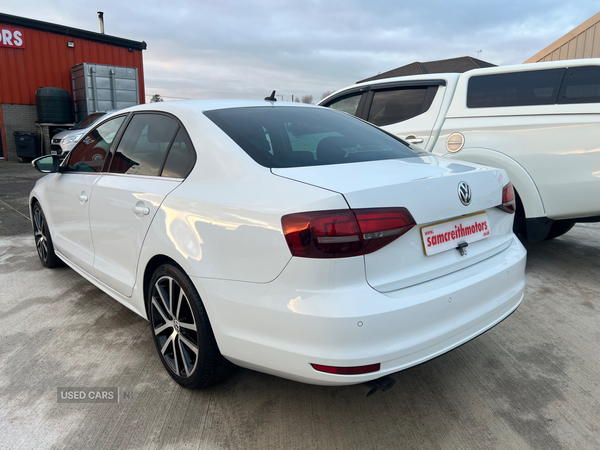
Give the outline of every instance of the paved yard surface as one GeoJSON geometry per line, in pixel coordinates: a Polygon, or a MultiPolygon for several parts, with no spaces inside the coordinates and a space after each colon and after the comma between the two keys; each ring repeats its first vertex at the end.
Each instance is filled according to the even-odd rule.
{"type": "Polygon", "coordinates": [[[524,303],[511,317],[484,335],[439,358],[395,375],[396,387],[366,399],[363,386],[334,388],[309,386],[239,368],[227,382],[204,391],[187,391],[171,381],[156,355],[147,323],[84,280],[69,268],[45,270],[38,261],[27,220],[27,194],[38,175],[28,164],[0,163],[0,448],[14,449],[71,448],[96,449],[154,448],[193,449],[530,449],[600,449],[600,224],[577,225],[570,233],[553,241],[528,245],[528,283],[524,303]],[[57,404],[57,386],[134,388],[135,402],[127,404],[57,404]]]}

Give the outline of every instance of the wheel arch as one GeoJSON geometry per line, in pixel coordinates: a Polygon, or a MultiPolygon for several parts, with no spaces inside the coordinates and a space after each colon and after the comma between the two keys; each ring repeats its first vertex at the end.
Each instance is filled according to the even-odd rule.
{"type": "Polygon", "coordinates": [[[157,268],[164,264],[168,263],[173,265],[180,269],[183,272],[187,274],[186,270],[172,258],[163,254],[157,254],[151,258],[145,266],[144,270],[143,279],[143,290],[144,308],[147,318],[149,318],[148,303],[146,300],[148,292],[150,288],[149,284],[153,275],[157,268]]]}
{"type": "Polygon", "coordinates": [[[36,203],[40,203],[40,202],[36,195],[31,195],[30,200],[29,198],[29,203],[28,208],[29,206],[29,212],[30,218],[32,217],[33,209],[34,204],[36,203]]]}
{"type": "Polygon", "coordinates": [[[515,160],[503,153],[492,149],[476,148],[465,148],[458,152],[445,155],[445,158],[452,159],[461,159],[466,161],[498,168],[504,169],[518,194],[523,206],[526,218],[546,217],[542,198],[534,181],[524,167],[515,160]]]}

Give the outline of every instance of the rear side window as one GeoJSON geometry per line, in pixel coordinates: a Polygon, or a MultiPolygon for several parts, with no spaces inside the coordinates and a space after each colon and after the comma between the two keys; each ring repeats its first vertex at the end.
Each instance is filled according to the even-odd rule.
{"type": "Polygon", "coordinates": [[[186,131],[182,128],[180,128],[171,146],[161,175],[164,177],[183,178],[187,177],[194,166],[196,161],[196,154],[189,137],[186,131]]]}
{"type": "Polygon", "coordinates": [[[408,87],[399,89],[381,90],[373,92],[373,99],[367,120],[376,125],[385,125],[400,122],[422,114],[428,110],[433,100],[435,93],[427,95],[428,89],[437,90],[437,86],[429,87],[423,85],[418,87],[408,87]]]}
{"type": "Polygon", "coordinates": [[[203,113],[210,119],[258,163],[269,168],[279,168],[348,163],[356,162],[417,157],[417,153],[409,148],[396,138],[375,127],[355,118],[327,108],[278,107],[259,107],[237,108],[208,111],[203,113]]]}
{"type": "Polygon", "coordinates": [[[327,107],[351,114],[356,116],[359,104],[362,96],[362,92],[357,93],[353,94],[336,99],[328,104],[327,107]]]}
{"type": "Polygon", "coordinates": [[[113,173],[158,176],[160,172],[166,153],[178,127],[177,121],[167,116],[159,114],[136,114],[129,123],[120,141],[112,160],[109,172],[113,173]]]}
{"type": "Polygon", "coordinates": [[[512,106],[543,105],[556,104],[560,88],[566,69],[559,68],[557,69],[539,70],[511,73],[474,76],[469,79],[467,98],[467,108],[478,108],[512,106]]]}
{"type": "Polygon", "coordinates": [[[583,66],[579,67],[568,68],[558,100],[558,104],[594,103],[600,102],[600,66],[583,66]]]}

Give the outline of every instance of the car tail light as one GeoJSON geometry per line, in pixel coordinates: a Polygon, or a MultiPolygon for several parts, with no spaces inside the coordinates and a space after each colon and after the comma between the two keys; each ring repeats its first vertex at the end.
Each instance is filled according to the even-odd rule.
{"type": "Polygon", "coordinates": [[[410,230],[415,224],[413,217],[406,208],[377,208],[371,209],[320,211],[290,214],[282,217],[282,227],[288,245],[293,256],[313,258],[335,258],[356,256],[371,253],[385,246],[410,230]]]}
{"type": "Polygon", "coordinates": [[[316,364],[310,364],[314,369],[321,372],[344,375],[350,375],[371,373],[376,372],[380,370],[380,363],[362,366],[342,367],[328,366],[316,364]]]}
{"type": "Polygon", "coordinates": [[[497,207],[509,213],[515,213],[516,209],[516,205],[515,194],[513,186],[511,182],[504,186],[502,194],[502,204],[497,207]]]}
{"type": "Polygon", "coordinates": [[[369,254],[387,245],[407,232],[415,225],[415,221],[409,211],[405,208],[378,208],[374,209],[362,209],[354,210],[361,232],[365,254],[369,254]]]}

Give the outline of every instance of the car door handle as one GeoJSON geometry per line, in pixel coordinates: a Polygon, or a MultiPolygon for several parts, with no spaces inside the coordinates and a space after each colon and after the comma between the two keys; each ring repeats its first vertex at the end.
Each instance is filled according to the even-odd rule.
{"type": "Polygon", "coordinates": [[[422,138],[418,138],[414,135],[407,135],[404,140],[414,144],[419,144],[423,142],[425,140],[422,138]]]}
{"type": "Polygon", "coordinates": [[[86,192],[82,191],[78,198],[81,204],[82,204],[88,201],[89,198],[88,197],[85,193],[86,192]]]}
{"type": "Polygon", "coordinates": [[[149,215],[150,211],[150,208],[136,205],[136,206],[133,207],[133,210],[135,214],[145,215],[149,215]]]}

